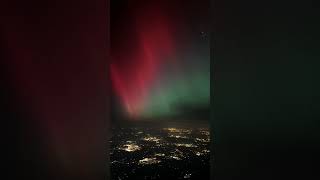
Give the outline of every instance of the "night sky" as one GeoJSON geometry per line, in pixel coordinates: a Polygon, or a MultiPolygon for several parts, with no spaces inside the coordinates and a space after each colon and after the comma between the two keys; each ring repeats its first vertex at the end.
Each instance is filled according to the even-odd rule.
{"type": "Polygon", "coordinates": [[[210,71],[209,30],[208,24],[209,16],[209,1],[190,1],[192,2],[180,1],[135,1],[117,0],[111,2],[111,46],[112,62],[110,66],[110,70],[113,87],[118,104],[125,116],[131,119],[161,119],[170,118],[187,120],[187,118],[208,121],[209,116],[210,98],[210,71]]]}

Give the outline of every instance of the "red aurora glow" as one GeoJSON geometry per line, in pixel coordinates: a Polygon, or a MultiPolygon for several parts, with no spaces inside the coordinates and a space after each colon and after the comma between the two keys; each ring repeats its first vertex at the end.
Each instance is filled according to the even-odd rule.
{"type": "MultiPolygon", "coordinates": [[[[136,51],[133,56],[129,53],[121,56],[122,59],[113,59],[113,62],[110,67],[111,77],[115,91],[120,98],[128,113],[132,116],[138,115],[144,106],[145,101],[148,96],[148,93],[159,73],[160,67],[173,52],[173,47],[172,38],[170,34],[170,29],[171,27],[167,17],[162,14],[161,9],[157,8],[149,8],[148,11],[139,11],[133,12],[134,22],[135,20],[134,29],[134,33],[131,35],[137,37],[136,51]]],[[[124,49],[122,53],[126,53],[124,49]]]]}

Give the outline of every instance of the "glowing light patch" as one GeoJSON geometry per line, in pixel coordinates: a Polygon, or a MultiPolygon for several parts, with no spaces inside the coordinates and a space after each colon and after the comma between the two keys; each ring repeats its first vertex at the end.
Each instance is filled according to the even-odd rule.
{"type": "Polygon", "coordinates": [[[198,147],[196,145],[192,144],[179,143],[175,143],[176,146],[181,147],[187,147],[189,148],[194,147],[198,147]]]}
{"type": "Polygon", "coordinates": [[[168,131],[171,133],[178,133],[183,134],[184,133],[189,134],[193,131],[188,129],[173,128],[163,128],[163,130],[168,131]]]}
{"type": "Polygon", "coordinates": [[[164,157],[166,155],[162,153],[156,153],[155,156],[162,157],[164,157]]]}
{"type": "Polygon", "coordinates": [[[193,174],[185,174],[184,177],[184,179],[188,179],[192,177],[190,176],[193,174]]]}
{"type": "Polygon", "coordinates": [[[210,153],[210,150],[205,150],[207,149],[203,150],[202,152],[206,153],[210,153]]]}
{"type": "Polygon", "coordinates": [[[207,143],[211,141],[210,140],[209,138],[205,139],[201,138],[196,138],[196,141],[207,143]]]}
{"type": "Polygon", "coordinates": [[[188,139],[188,137],[187,136],[173,135],[169,135],[169,137],[171,137],[179,139],[181,138],[182,139],[188,139]]]}
{"type": "Polygon", "coordinates": [[[143,140],[146,141],[153,142],[157,142],[157,143],[162,139],[155,137],[144,137],[143,140]]]}
{"type": "Polygon", "coordinates": [[[170,158],[177,160],[181,160],[182,159],[176,156],[170,156],[170,158]]]}
{"type": "Polygon", "coordinates": [[[125,144],[121,147],[118,149],[123,150],[128,152],[132,152],[136,151],[141,150],[141,147],[136,144],[132,143],[133,144],[125,144]]]}
{"type": "Polygon", "coordinates": [[[140,159],[138,164],[143,165],[147,165],[160,163],[162,161],[158,160],[156,159],[158,158],[145,158],[141,160],[140,159]]]}

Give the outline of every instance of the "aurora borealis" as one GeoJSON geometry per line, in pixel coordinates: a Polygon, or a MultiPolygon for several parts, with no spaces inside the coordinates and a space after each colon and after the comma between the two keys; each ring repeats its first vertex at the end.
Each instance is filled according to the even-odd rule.
{"type": "Polygon", "coordinates": [[[206,20],[201,17],[205,15],[197,11],[190,13],[189,9],[179,8],[178,4],[175,4],[164,1],[158,2],[144,2],[143,6],[138,3],[135,4],[123,1],[121,5],[121,12],[117,12],[112,19],[121,19],[122,24],[113,23],[111,34],[122,34],[116,38],[111,38],[111,50],[113,61],[110,67],[111,78],[114,91],[126,113],[131,117],[138,117],[154,118],[168,116],[179,116],[182,112],[180,111],[181,107],[209,106],[210,102],[210,74],[209,43],[206,25],[206,20]]]}

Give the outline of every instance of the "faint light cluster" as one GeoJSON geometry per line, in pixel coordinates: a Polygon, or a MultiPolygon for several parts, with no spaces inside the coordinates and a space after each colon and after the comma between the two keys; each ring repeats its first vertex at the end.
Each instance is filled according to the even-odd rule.
{"type": "Polygon", "coordinates": [[[188,137],[186,136],[175,135],[171,134],[171,135],[168,136],[170,137],[177,138],[180,139],[178,138],[184,139],[188,139],[188,137]]]}
{"type": "Polygon", "coordinates": [[[153,142],[157,142],[157,144],[160,140],[161,142],[161,138],[153,137],[144,137],[143,140],[146,141],[153,142]]]}
{"type": "Polygon", "coordinates": [[[134,143],[129,143],[131,144],[125,144],[121,147],[118,149],[123,150],[128,152],[132,152],[136,151],[141,150],[141,147],[134,143]]]}
{"type": "Polygon", "coordinates": [[[191,175],[193,174],[185,174],[184,177],[186,179],[191,178],[191,175]]]}
{"type": "Polygon", "coordinates": [[[186,143],[175,143],[176,146],[181,147],[198,147],[196,145],[192,144],[188,143],[190,144],[186,143]]]}
{"type": "Polygon", "coordinates": [[[112,161],[111,164],[130,164],[130,162],[124,162],[123,160],[121,161],[114,160],[116,161],[112,161]]]}
{"type": "Polygon", "coordinates": [[[182,159],[177,156],[170,156],[170,158],[177,160],[181,160],[182,159]]]}
{"type": "Polygon", "coordinates": [[[181,159],[186,157],[184,156],[183,152],[178,149],[175,149],[174,153],[173,151],[172,154],[173,155],[169,156],[169,158],[177,160],[181,160],[181,159]]]}
{"type": "Polygon", "coordinates": [[[140,159],[138,164],[143,165],[156,164],[162,162],[156,158],[145,158],[141,160],[140,159]]]}
{"type": "Polygon", "coordinates": [[[196,141],[207,143],[210,142],[210,138],[205,138],[207,139],[201,138],[196,138],[196,141]]]}
{"type": "Polygon", "coordinates": [[[164,128],[162,129],[170,132],[179,132],[177,128],[164,128]]]}
{"type": "Polygon", "coordinates": [[[185,133],[189,134],[193,131],[192,130],[179,128],[163,128],[163,130],[169,131],[171,133],[185,133]]]}
{"type": "Polygon", "coordinates": [[[209,136],[210,134],[211,133],[207,130],[201,130],[200,133],[204,135],[209,136]]]}
{"type": "Polygon", "coordinates": [[[205,155],[209,153],[210,153],[210,151],[205,149],[199,152],[196,152],[196,155],[199,156],[205,155]]]}
{"type": "Polygon", "coordinates": [[[115,161],[117,160],[113,161],[112,160],[111,164],[118,163],[120,161],[115,161]]]}
{"type": "Polygon", "coordinates": [[[155,156],[162,157],[167,156],[165,154],[161,153],[156,153],[155,156]]]}

